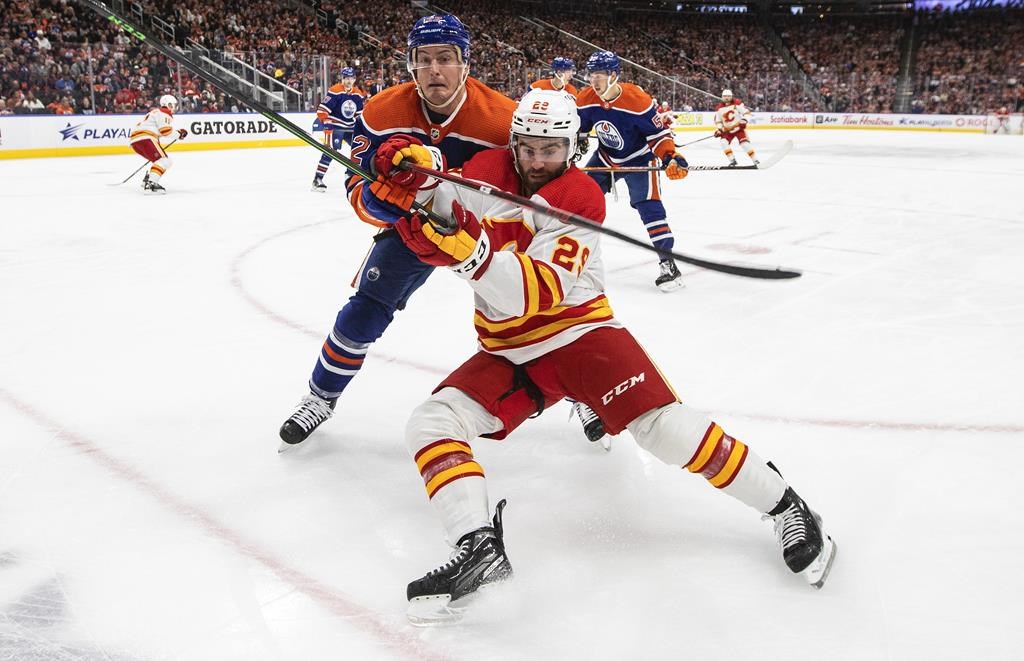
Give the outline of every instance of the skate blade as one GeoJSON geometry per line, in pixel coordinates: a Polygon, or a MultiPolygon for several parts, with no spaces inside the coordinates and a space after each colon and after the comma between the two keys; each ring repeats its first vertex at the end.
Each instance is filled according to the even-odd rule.
{"type": "Polygon", "coordinates": [[[298,443],[293,444],[282,440],[280,443],[278,450],[278,454],[284,453],[298,446],[304,442],[303,440],[298,443]]]}
{"type": "Polygon", "coordinates": [[[674,280],[664,283],[657,285],[658,289],[665,293],[675,291],[684,287],[684,284],[680,278],[674,280]]]}
{"type": "Polygon", "coordinates": [[[837,546],[834,542],[831,537],[826,536],[825,543],[822,551],[812,563],[800,573],[811,586],[817,589],[821,589],[828,577],[832,567],[837,551],[837,546]]]}
{"type": "Polygon", "coordinates": [[[606,434],[606,435],[599,439],[599,442],[602,448],[607,452],[611,452],[611,437],[606,434]]]}
{"type": "MultiPolygon", "coordinates": [[[[465,613],[466,604],[462,603],[458,606],[453,606],[449,594],[416,597],[410,600],[407,610],[407,619],[413,626],[422,627],[441,626],[454,624],[462,620],[465,613]]],[[[465,598],[460,602],[466,602],[465,598]]]]}

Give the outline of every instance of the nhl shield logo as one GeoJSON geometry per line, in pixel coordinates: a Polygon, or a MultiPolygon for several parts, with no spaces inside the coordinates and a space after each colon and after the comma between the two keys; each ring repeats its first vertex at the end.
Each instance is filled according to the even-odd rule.
{"type": "Polygon", "coordinates": [[[430,137],[433,142],[437,142],[440,137],[440,132],[438,128],[431,127],[430,132],[430,137]]]}
{"type": "Polygon", "coordinates": [[[621,135],[613,124],[605,120],[596,123],[594,130],[601,144],[610,149],[617,150],[622,149],[624,145],[624,141],[621,135]]]}

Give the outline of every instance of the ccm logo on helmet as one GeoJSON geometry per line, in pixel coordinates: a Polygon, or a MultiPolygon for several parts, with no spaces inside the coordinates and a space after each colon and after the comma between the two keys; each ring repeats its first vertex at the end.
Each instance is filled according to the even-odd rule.
{"type": "Polygon", "coordinates": [[[645,372],[643,372],[638,375],[633,376],[619,384],[614,388],[606,393],[602,396],[602,403],[607,406],[615,397],[622,394],[629,389],[640,383],[643,383],[645,379],[645,372]]]}

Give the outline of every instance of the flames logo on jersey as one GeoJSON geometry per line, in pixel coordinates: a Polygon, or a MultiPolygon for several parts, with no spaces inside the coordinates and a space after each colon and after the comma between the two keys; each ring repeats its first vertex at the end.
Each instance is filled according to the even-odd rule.
{"type": "Polygon", "coordinates": [[[341,112],[342,116],[346,119],[352,119],[355,115],[357,111],[357,106],[355,102],[350,99],[346,99],[343,103],[341,107],[341,112]]]}
{"type": "Polygon", "coordinates": [[[622,149],[625,143],[621,135],[613,124],[606,120],[603,120],[596,123],[594,127],[595,132],[599,140],[602,145],[611,149],[618,150],[622,149]]]}

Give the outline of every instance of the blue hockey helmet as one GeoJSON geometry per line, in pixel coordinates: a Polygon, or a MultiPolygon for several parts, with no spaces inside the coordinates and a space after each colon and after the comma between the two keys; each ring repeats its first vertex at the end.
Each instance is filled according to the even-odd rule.
{"type": "Polygon", "coordinates": [[[341,69],[341,78],[355,78],[357,77],[355,69],[351,67],[345,67],[341,69]]]}
{"type": "Polygon", "coordinates": [[[555,57],[551,64],[551,69],[556,72],[563,71],[568,71],[577,69],[572,59],[564,57],[555,57]]]}
{"type": "Polygon", "coordinates": [[[619,73],[621,69],[620,60],[618,56],[613,52],[609,51],[597,51],[588,58],[586,65],[586,70],[588,73],[598,71],[607,71],[615,73],[619,73]]]}
{"type": "Polygon", "coordinates": [[[413,62],[415,48],[436,45],[452,45],[458,49],[464,62],[468,62],[470,55],[470,35],[468,29],[455,15],[448,14],[425,16],[417,20],[408,35],[407,42],[408,49],[407,54],[408,61],[413,62]]]}

